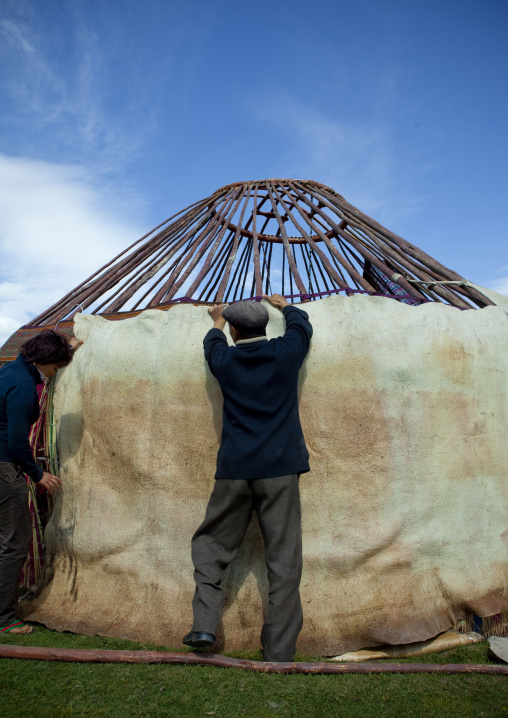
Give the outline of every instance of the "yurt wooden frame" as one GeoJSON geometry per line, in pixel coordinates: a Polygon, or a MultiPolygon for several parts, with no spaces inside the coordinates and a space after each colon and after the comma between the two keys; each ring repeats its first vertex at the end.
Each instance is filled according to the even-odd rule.
{"type": "Polygon", "coordinates": [[[373,267],[398,286],[407,297],[422,301],[439,301],[461,308],[483,307],[492,303],[465,279],[351,205],[339,194],[323,184],[310,180],[269,179],[264,181],[237,182],[224,186],[211,195],[174,215],[138,240],[27,325],[31,327],[53,325],[60,320],[71,319],[77,309],[107,316],[165,306],[184,299],[199,303],[221,302],[258,297],[272,291],[271,275],[279,274],[281,292],[296,302],[339,291],[378,294],[380,289],[369,282],[366,266],[373,267]]]}

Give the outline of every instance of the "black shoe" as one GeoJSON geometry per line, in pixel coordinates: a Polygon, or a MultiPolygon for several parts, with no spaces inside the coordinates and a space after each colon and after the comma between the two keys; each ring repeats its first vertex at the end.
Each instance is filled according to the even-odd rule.
{"type": "Polygon", "coordinates": [[[182,640],[183,644],[190,646],[195,648],[204,647],[211,645],[215,642],[215,635],[205,632],[199,632],[191,631],[182,640]]]}

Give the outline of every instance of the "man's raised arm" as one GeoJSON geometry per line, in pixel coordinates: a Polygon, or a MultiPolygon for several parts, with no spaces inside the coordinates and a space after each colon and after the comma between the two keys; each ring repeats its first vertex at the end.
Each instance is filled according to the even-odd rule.
{"type": "Polygon", "coordinates": [[[270,296],[263,294],[263,298],[267,300],[272,306],[282,310],[286,323],[286,331],[282,339],[288,342],[294,342],[299,346],[300,360],[302,364],[308,352],[313,331],[307,312],[290,303],[281,294],[274,294],[270,296]]]}
{"type": "Polygon", "coordinates": [[[227,340],[224,333],[224,329],[226,322],[222,315],[223,310],[228,305],[220,304],[208,308],[208,312],[214,322],[212,329],[208,331],[204,338],[203,342],[205,355],[206,360],[212,373],[215,377],[214,364],[214,356],[217,352],[221,353],[227,350],[228,346],[227,340]]]}

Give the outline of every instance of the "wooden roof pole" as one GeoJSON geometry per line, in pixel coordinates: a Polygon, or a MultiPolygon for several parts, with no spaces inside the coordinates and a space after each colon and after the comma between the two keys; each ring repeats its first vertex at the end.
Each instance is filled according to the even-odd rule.
{"type": "Polygon", "coordinates": [[[324,232],[313,221],[301,206],[293,202],[293,204],[312,230],[315,231],[326,244],[331,253],[350,275],[361,287],[367,291],[375,292],[377,290],[369,284],[347,260],[343,257],[324,232]]]}
{"type": "Polygon", "coordinates": [[[236,297],[239,287],[240,281],[244,268],[245,262],[250,253],[249,250],[253,240],[247,240],[237,263],[231,280],[226,290],[224,300],[226,302],[232,301],[233,303],[236,299],[236,297]],[[234,289],[233,298],[230,300],[230,295],[234,289]]]}
{"type": "Polygon", "coordinates": [[[139,243],[146,239],[158,229],[166,224],[176,217],[198,205],[204,204],[207,200],[200,200],[179,211],[130,245],[73,289],[69,292],[56,303],[29,322],[26,326],[39,326],[46,316],[57,306],[63,305],[66,300],[72,300],[78,291],[96,277],[139,243]]]}
{"type": "MultiPolygon", "coordinates": [[[[222,226],[218,236],[213,244],[205,261],[196,278],[187,291],[187,295],[191,297],[210,270],[212,265],[213,258],[229,226],[229,220],[222,223],[222,226]]],[[[240,189],[232,197],[232,201],[234,204],[230,217],[234,217],[242,200],[242,193],[240,189]]]]}
{"type": "MultiPolygon", "coordinates": [[[[115,291],[114,295],[107,300],[111,304],[105,309],[106,313],[113,313],[119,310],[143,285],[147,283],[163,269],[177,253],[181,251],[185,252],[184,246],[188,240],[187,226],[178,227],[178,232],[173,236],[166,240],[158,254],[137,274],[133,276],[129,276],[125,283],[115,291]]],[[[174,261],[163,275],[157,278],[155,284],[150,287],[143,297],[148,296],[161,279],[175,267],[180,262],[182,257],[180,256],[174,261]]],[[[193,222],[194,232],[197,232],[202,224],[193,222]]],[[[94,310],[95,314],[101,308],[99,307],[94,310]]]]}
{"type": "MultiPolygon", "coordinates": [[[[257,193],[258,191],[258,184],[256,184],[254,190],[254,204],[252,216],[253,252],[254,275],[255,287],[255,292],[256,296],[260,296],[263,294],[262,285],[262,281],[260,265],[259,241],[257,231],[257,221],[258,199],[257,193]]],[[[265,201],[267,196],[265,195],[262,201],[265,201]]]]}
{"type": "MultiPolygon", "coordinates": [[[[338,234],[346,239],[361,254],[363,258],[368,260],[381,271],[389,277],[391,273],[389,268],[355,239],[345,233],[331,218],[326,215],[318,205],[312,205],[313,209],[322,216],[325,220],[338,234]]],[[[412,296],[418,299],[424,298],[422,294],[412,287],[414,286],[401,277],[395,282],[404,289],[412,296]]],[[[308,205],[312,204],[302,193],[297,191],[299,195],[308,205]]],[[[310,195],[315,197],[319,202],[319,197],[317,197],[310,188],[308,191],[310,195]]]]}
{"type": "MultiPolygon", "coordinates": [[[[167,291],[169,287],[166,282],[158,291],[147,306],[154,307],[161,303],[164,298],[167,291]]],[[[208,221],[212,215],[216,214],[216,203],[210,203],[208,210],[206,214],[206,221],[208,221]]],[[[186,240],[189,239],[195,235],[197,231],[201,230],[205,223],[204,222],[197,228],[192,228],[186,235],[184,239],[186,240]]]]}
{"type": "MultiPolygon", "coordinates": [[[[122,278],[130,273],[133,267],[143,261],[153,251],[154,243],[156,247],[167,242],[171,228],[166,228],[148,243],[145,244],[139,252],[133,252],[120,262],[111,267],[109,271],[98,277],[91,284],[84,287],[79,292],[75,292],[71,299],[64,304],[62,300],[47,311],[51,312],[44,323],[50,324],[67,315],[78,302],[85,308],[91,304],[106,291],[117,283],[122,278]]],[[[193,220],[201,214],[203,206],[192,210],[175,222],[174,221],[172,228],[184,226],[190,216],[193,220]]]]}
{"type": "MultiPolygon", "coordinates": [[[[381,234],[390,238],[410,255],[427,266],[436,270],[440,275],[446,279],[460,281],[466,281],[462,276],[446,267],[425,252],[401,237],[387,229],[370,217],[351,205],[342,197],[340,197],[341,203],[347,207],[352,216],[360,218],[369,226],[373,229],[377,230],[381,234]]],[[[466,291],[483,305],[493,305],[493,302],[472,287],[468,287],[466,291]]],[[[329,197],[333,196],[327,190],[323,189],[323,194],[329,197]]]]}
{"type": "MultiPolygon", "coordinates": [[[[279,202],[291,220],[293,224],[320,258],[325,268],[331,279],[341,288],[347,288],[347,284],[341,278],[333,267],[328,259],[306,231],[298,222],[293,215],[281,196],[277,192],[274,187],[274,192],[276,195],[279,202]]],[[[291,196],[284,192],[290,201],[294,208],[294,204],[291,199],[291,196]]]]}
{"type": "MultiPolygon", "coordinates": [[[[417,279],[430,282],[436,281],[434,296],[439,297],[452,304],[469,309],[470,305],[457,296],[455,292],[446,286],[440,287],[439,280],[432,277],[428,270],[420,265],[416,266],[413,262],[409,261],[408,256],[403,254],[398,247],[393,247],[383,242],[374,234],[368,238],[378,249],[378,254],[389,257],[392,264],[409,282],[411,280],[406,275],[411,274],[417,279]]],[[[353,236],[357,236],[354,225],[348,224],[346,234],[353,234],[353,236]]],[[[465,293],[466,298],[471,302],[471,298],[465,293]]],[[[420,291],[423,291],[423,287],[420,287],[420,291]]]]}
{"type": "MultiPolygon", "coordinates": [[[[383,243],[392,248],[403,257],[405,262],[411,267],[410,271],[416,275],[414,269],[419,270],[423,269],[431,278],[437,282],[443,280],[443,275],[438,273],[435,269],[424,265],[413,257],[408,253],[403,253],[400,247],[388,237],[384,236],[377,236],[383,243]]],[[[367,225],[357,218],[352,219],[345,210],[344,215],[348,220],[347,232],[351,232],[362,233],[362,235],[367,235],[368,229],[367,225]]],[[[457,284],[451,287],[446,288],[454,294],[459,294],[467,300],[481,307],[486,306],[485,302],[481,302],[470,295],[467,287],[462,287],[457,284]]]]}
{"type": "Polygon", "coordinates": [[[274,213],[278,222],[285,252],[287,257],[289,269],[293,276],[300,293],[303,294],[308,294],[308,290],[304,284],[299,273],[288,239],[284,224],[277,208],[275,200],[273,196],[272,189],[275,186],[271,183],[267,183],[267,188],[274,213]]]}
{"type": "Polygon", "coordinates": [[[171,275],[159,292],[158,297],[166,286],[169,288],[163,298],[165,302],[170,301],[188,278],[205,253],[213,242],[213,246],[220,240],[224,226],[227,226],[229,211],[231,217],[234,216],[234,209],[230,212],[236,196],[232,193],[228,198],[228,201],[220,211],[216,211],[206,229],[193,242],[188,252],[190,261],[181,259],[171,275]],[[184,269],[182,276],[178,278],[182,271],[184,269]]]}
{"type": "Polygon", "coordinates": [[[209,301],[213,293],[215,292],[220,281],[220,277],[228,259],[228,255],[233,245],[234,237],[234,233],[231,231],[222,247],[213,258],[210,269],[214,268],[209,280],[201,292],[198,298],[200,302],[207,289],[208,292],[204,301],[209,301]]]}
{"type": "MultiPolygon", "coordinates": [[[[390,260],[391,264],[390,268],[392,273],[401,274],[408,281],[410,281],[406,275],[409,273],[420,279],[429,279],[429,276],[422,267],[413,267],[399,250],[391,247],[382,242],[375,234],[368,236],[366,241],[358,237],[354,230],[354,226],[348,225],[344,231],[346,235],[355,237],[363,246],[367,246],[380,261],[390,260]]],[[[448,303],[465,308],[469,306],[446,288],[441,289],[437,286],[436,290],[438,295],[448,303]]],[[[389,275],[391,280],[393,275],[389,275]]],[[[421,287],[419,291],[423,291],[421,287]]]]}
{"type": "Polygon", "coordinates": [[[246,191],[244,193],[245,201],[242,208],[240,218],[235,233],[232,250],[225,269],[224,275],[218,288],[215,301],[218,303],[222,303],[225,292],[233,264],[236,257],[241,227],[242,227],[244,215],[249,201],[252,184],[249,184],[246,191]]]}
{"type": "MultiPolygon", "coordinates": [[[[370,243],[375,244],[380,250],[384,258],[397,259],[407,271],[411,272],[421,279],[432,279],[425,273],[423,268],[419,269],[417,274],[416,268],[412,269],[401,252],[390,247],[379,239],[374,232],[367,236],[370,243]]],[[[453,293],[447,289],[436,286],[434,292],[447,302],[463,308],[469,308],[469,305],[464,302],[453,293]]],[[[355,238],[345,228],[341,231],[341,235],[346,241],[359,240],[355,238]]],[[[393,275],[398,273],[388,272],[387,276],[394,281],[402,286],[401,281],[407,281],[405,277],[398,277],[393,280],[393,275]]],[[[323,204],[334,211],[334,206],[324,198],[322,198],[323,204]]]]}

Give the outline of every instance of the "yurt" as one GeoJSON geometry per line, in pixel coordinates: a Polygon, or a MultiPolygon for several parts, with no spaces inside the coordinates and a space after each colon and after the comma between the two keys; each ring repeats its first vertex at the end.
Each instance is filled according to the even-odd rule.
{"type": "MultiPolygon", "coordinates": [[[[212,323],[207,308],[215,302],[262,301],[263,294],[281,293],[294,303],[304,303],[314,329],[311,348],[300,374],[300,413],[312,470],[301,477],[304,565],[301,589],[304,623],[297,648],[302,653],[332,656],[367,647],[424,641],[452,627],[477,627],[491,633],[503,633],[508,600],[508,298],[474,284],[355,208],[333,189],[311,180],[272,179],[228,184],[159,225],[12,336],[0,350],[0,363],[14,359],[21,342],[43,328],[57,328],[84,341],[72,362],[43,393],[45,417],[32,436],[38,454],[64,481],[47,522],[38,515],[36,496],[32,508],[41,544],[31,558],[41,564],[44,523],[44,568],[24,584],[32,590],[23,602],[23,616],[54,629],[127,638],[176,647],[191,625],[192,571],[189,540],[202,519],[213,482],[222,421],[221,391],[205,363],[202,340],[212,323]]],[[[218,639],[218,650],[256,649],[268,596],[261,535],[254,517],[243,546],[226,572],[226,602],[218,639]]],[[[268,339],[285,333],[283,315],[269,304],[268,339]]]]}

